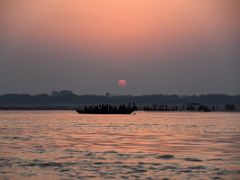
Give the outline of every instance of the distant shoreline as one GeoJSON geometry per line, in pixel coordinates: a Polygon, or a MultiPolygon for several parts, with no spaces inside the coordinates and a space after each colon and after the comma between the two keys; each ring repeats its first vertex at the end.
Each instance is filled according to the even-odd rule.
{"type": "Polygon", "coordinates": [[[0,110],[74,110],[78,108],[82,108],[85,106],[93,106],[105,104],[114,105],[127,104],[131,103],[135,103],[139,110],[160,111],[184,111],[188,112],[197,111],[206,111],[225,112],[240,111],[240,95],[213,94],[201,95],[166,95],[162,94],[144,95],[139,96],[125,95],[111,95],[107,92],[106,95],[79,95],[75,94],[71,91],[67,90],[62,91],[58,92],[53,91],[51,94],[40,94],[36,95],[22,94],[8,94],[0,95],[0,110]]]}
{"type": "Polygon", "coordinates": [[[29,107],[0,107],[0,110],[4,110],[8,111],[13,110],[20,110],[18,111],[23,110],[30,110],[28,111],[35,110],[50,110],[48,111],[55,110],[76,110],[76,108],[67,107],[63,108],[65,107],[55,107],[51,108],[47,107],[31,107],[33,108],[29,107]]]}
{"type": "MultiPolygon", "coordinates": [[[[0,111],[76,111],[77,108],[69,107],[51,107],[53,108],[45,107],[32,107],[34,108],[26,107],[0,107],[0,111]]],[[[236,112],[240,112],[239,108],[238,110],[230,111],[225,110],[207,111],[189,110],[153,110],[147,111],[149,110],[144,110],[143,107],[141,107],[135,112],[204,112],[208,113],[215,112],[228,112],[232,113],[236,112]]]]}

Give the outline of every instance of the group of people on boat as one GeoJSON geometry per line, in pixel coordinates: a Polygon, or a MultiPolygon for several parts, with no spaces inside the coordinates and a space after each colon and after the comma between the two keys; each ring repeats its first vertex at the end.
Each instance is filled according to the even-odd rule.
{"type": "Polygon", "coordinates": [[[191,104],[181,105],[162,105],[154,104],[151,106],[144,106],[144,111],[201,111],[208,112],[213,111],[213,113],[216,109],[217,108],[218,110],[218,107],[205,105],[204,104],[196,103],[189,103],[191,104]]]}
{"type": "Polygon", "coordinates": [[[86,111],[92,110],[93,111],[111,111],[115,110],[114,111],[118,110],[122,111],[132,109],[136,110],[137,108],[134,102],[131,106],[130,102],[127,106],[124,104],[120,104],[119,106],[115,105],[105,104],[93,106],[85,106],[84,109],[86,111]]]}

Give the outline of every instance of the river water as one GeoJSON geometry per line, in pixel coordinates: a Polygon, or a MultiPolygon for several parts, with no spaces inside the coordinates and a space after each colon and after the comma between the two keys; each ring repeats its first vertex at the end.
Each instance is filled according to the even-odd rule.
{"type": "Polygon", "coordinates": [[[240,179],[240,113],[212,113],[160,112],[138,112],[134,115],[80,115],[73,111],[0,111],[0,179],[109,179],[205,179],[240,179]]]}

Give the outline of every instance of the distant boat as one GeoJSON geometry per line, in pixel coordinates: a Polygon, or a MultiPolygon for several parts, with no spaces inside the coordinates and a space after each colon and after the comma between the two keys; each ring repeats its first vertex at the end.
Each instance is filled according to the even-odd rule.
{"type": "Polygon", "coordinates": [[[100,110],[102,109],[95,110],[91,109],[93,110],[89,109],[87,110],[81,109],[76,109],[77,112],[81,114],[130,114],[134,112],[135,110],[136,109],[132,109],[118,110],[120,109],[114,110],[100,110]]]}
{"type": "Polygon", "coordinates": [[[134,112],[134,111],[138,109],[137,108],[134,103],[134,106],[131,107],[131,106],[126,107],[125,105],[120,105],[119,108],[108,105],[97,106],[93,107],[93,106],[86,107],[83,109],[76,109],[77,112],[81,114],[130,114],[134,112]]]}

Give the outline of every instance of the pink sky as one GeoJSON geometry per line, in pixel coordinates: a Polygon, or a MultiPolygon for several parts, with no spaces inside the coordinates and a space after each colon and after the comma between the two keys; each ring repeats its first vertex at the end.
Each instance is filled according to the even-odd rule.
{"type": "MultiPolygon", "coordinates": [[[[118,72],[119,69],[139,63],[138,75],[129,75],[134,80],[134,76],[144,76],[145,70],[144,66],[149,66],[149,69],[157,67],[168,67],[169,60],[176,64],[180,62],[184,63],[188,62],[196,65],[200,59],[204,63],[221,64],[218,69],[219,75],[214,75],[214,77],[224,76],[224,72],[230,74],[229,79],[234,79],[237,73],[235,67],[239,60],[239,55],[238,51],[240,26],[239,20],[240,4],[238,0],[121,0],[40,0],[8,0],[0,2],[1,12],[0,11],[2,28],[0,31],[2,38],[3,47],[8,48],[8,51],[17,56],[33,52],[33,49],[47,49],[51,54],[60,49],[63,56],[62,61],[74,62],[79,64],[84,63],[87,59],[97,66],[99,61],[103,63],[102,66],[110,66],[111,73],[118,72]],[[70,56],[81,57],[85,57],[84,61],[83,58],[70,58],[70,56]]],[[[49,61],[55,62],[54,58],[45,57],[46,64],[49,61]]],[[[218,83],[222,86],[227,85],[223,82],[218,83]]],[[[169,68],[169,72],[177,70],[169,68]]],[[[31,60],[37,59],[38,55],[31,60]]],[[[190,65],[189,69],[193,69],[190,65]]],[[[185,71],[181,68],[181,72],[185,71]]],[[[153,70],[153,73],[158,73],[153,70]]],[[[192,73],[197,71],[192,70],[192,73]]]]}
{"type": "Polygon", "coordinates": [[[240,4],[237,0],[171,0],[173,1],[164,0],[100,0],[81,0],[77,1],[71,0],[24,0],[20,1],[16,0],[12,0],[5,3],[5,17],[4,22],[7,38],[13,42],[28,43],[35,43],[59,45],[60,44],[66,48],[82,48],[88,50],[94,50],[103,53],[109,49],[113,52],[135,50],[140,48],[144,51],[155,49],[159,50],[159,46],[165,50],[176,50],[180,46],[192,46],[193,42],[206,43],[210,46],[214,46],[219,49],[226,43],[231,43],[227,40],[234,37],[239,29],[239,23],[237,23],[238,8],[236,6],[240,4]]]}

